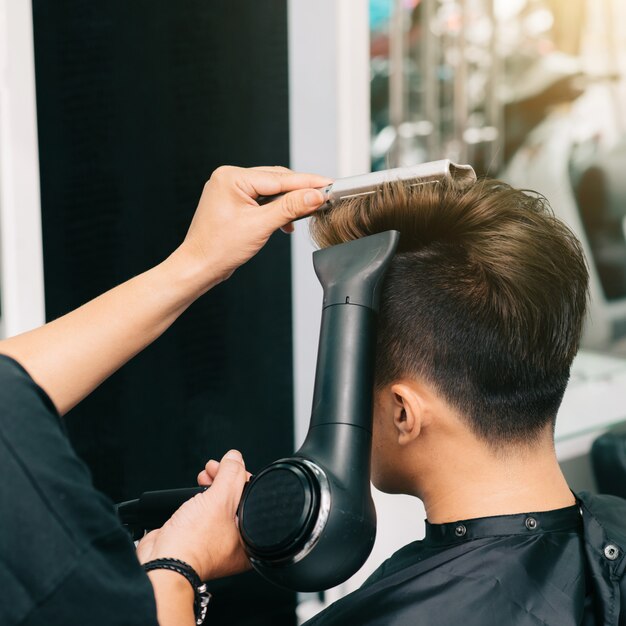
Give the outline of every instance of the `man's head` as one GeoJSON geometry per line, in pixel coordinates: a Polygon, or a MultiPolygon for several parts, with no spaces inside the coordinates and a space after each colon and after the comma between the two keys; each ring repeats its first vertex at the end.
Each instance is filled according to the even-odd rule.
{"type": "MultiPolygon", "coordinates": [[[[374,480],[387,490],[404,490],[394,475],[397,469],[388,457],[418,440],[441,411],[435,407],[446,407],[472,436],[495,452],[532,445],[550,436],[578,345],[585,314],[588,276],[581,246],[569,229],[553,216],[543,196],[514,189],[496,180],[482,180],[470,187],[459,187],[447,182],[410,187],[403,183],[392,183],[376,194],[349,200],[312,220],[312,236],[322,248],[390,229],[401,231],[400,246],[385,279],[378,330],[374,441],[374,480]],[[377,445],[381,456],[377,466],[377,445]]],[[[443,418],[431,432],[446,432],[443,418]]]]}

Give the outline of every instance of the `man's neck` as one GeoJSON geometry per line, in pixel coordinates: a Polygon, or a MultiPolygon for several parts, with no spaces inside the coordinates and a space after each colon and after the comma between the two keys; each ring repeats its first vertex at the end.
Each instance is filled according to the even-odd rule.
{"type": "Polygon", "coordinates": [[[488,516],[545,511],[562,508],[575,504],[575,499],[567,484],[556,459],[552,446],[546,446],[540,450],[498,457],[491,455],[473,456],[451,464],[439,463],[439,470],[429,474],[428,483],[420,485],[419,494],[425,505],[428,521],[432,523],[443,523],[488,516]]]}

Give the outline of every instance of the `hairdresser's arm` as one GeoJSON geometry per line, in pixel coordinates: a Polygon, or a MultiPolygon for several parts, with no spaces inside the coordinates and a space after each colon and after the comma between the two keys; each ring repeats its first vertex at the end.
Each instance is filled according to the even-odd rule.
{"type": "Polygon", "coordinates": [[[0,352],[16,359],[47,392],[61,414],[68,411],[110,375],[164,332],[195,299],[232,274],[235,269],[250,259],[263,246],[274,231],[289,224],[293,219],[311,214],[323,201],[321,194],[311,189],[329,184],[327,178],[292,172],[283,168],[250,168],[222,167],[215,171],[205,186],[185,241],[162,263],[64,316],[40,328],[0,342],[0,352]],[[292,192],[265,206],[258,206],[255,197],[292,192]]]}

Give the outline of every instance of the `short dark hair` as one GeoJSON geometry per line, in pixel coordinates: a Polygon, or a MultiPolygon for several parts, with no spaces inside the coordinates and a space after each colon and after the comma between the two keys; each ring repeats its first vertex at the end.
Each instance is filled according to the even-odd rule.
{"type": "Polygon", "coordinates": [[[376,384],[378,388],[407,376],[423,377],[467,419],[474,433],[494,446],[535,440],[554,420],[569,378],[571,364],[578,348],[587,304],[588,271],[580,243],[566,225],[556,219],[543,195],[516,189],[498,180],[484,179],[468,187],[446,182],[411,187],[401,182],[385,185],[377,194],[349,199],[311,221],[312,237],[322,248],[390,229],[401,231],[400,244],[384,282],[379,320],[376,384]]]}

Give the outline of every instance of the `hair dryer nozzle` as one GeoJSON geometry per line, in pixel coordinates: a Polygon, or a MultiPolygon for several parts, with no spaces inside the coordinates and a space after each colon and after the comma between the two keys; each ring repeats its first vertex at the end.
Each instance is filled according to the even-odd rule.
{"type": "Polygon", "coordinates": [[[324,290],[323,306],[327,307],[334,304],[350,304],[364,306],[378,312],[381,283],[388,265],[398,245],[400,232],[391,230],[313,252],[313,261],[316,274],[324,290]]]}

